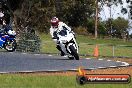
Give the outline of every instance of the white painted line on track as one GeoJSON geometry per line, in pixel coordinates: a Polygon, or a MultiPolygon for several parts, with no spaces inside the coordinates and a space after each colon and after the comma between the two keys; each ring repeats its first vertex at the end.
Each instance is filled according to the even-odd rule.
{"type": "Polygon", "coordinates": [[[129,66],[129,64],[125,62],[121,62],[126,66],[129,66]]]}
{"type": "Polygon", "coordinates": [[[75,71],[79,69],[69,69],[75,71]]]}
{"type": "Polygon", "coordinates": [[[8,52],[12,54],[13,53],[15,52],[8,52]]]}
{"type": "Polygon", "coordinates": [[[59,71],[61,70],[46,70],[49,71],[54,72],[59,71]]]}
{"type": "Polygon", "coordinates": [[[97,59],[100,60],[104,60],[102,59],[97,59]]]}
{"type": "Polygon", "coordinates": [[[41,54],[34,54],[35,56],[39,56],[41,54]]]}
{"type": "Polygon", "coordinates": [[[84,58],[87,59],[92,59],[90,58],[84,58]]]}
{"type": "Polygon", "coordinates": [[[34,72],[36,71],[17,71],[19,72],[23,72],[24,74],[24,72],[29,73],[34,72]]]}
{"type": "Polygon", "coordinates": [[[109,61],[113,61],[111,60],[106,60],[109,61]]]}
{"type": "Polygon", "coordinates": [[[105,67],[97,67],[100,68],[107,68],[105,67]]]}
{"type": "Polygon", "coordinates": [[[98,68],[87,68],[91,70],[93,70],[98,68]]]}
{"type": "Polygon", "coordinates": [[[115,61],[118,62],[122,62],[120,61],[115,61]]]}
{"type": "Polygon", "coordinates": [[[118,67],[116,66],[108,66],[111,67],[118,67]]]}
{"type": "Polygon", "coordinates": [[[24,54],[28,54],[26,53],[21,53],[24,54]]]}
{"type": "Polygon", "coordinates": [[[10,72],[8,72],[0,72],[0,74],[6,74],[10,72]]]}
{"type": "Polygon", "coordinates": [[[52,55],[47,55],[50,56],[54,56],[52,55]]]}

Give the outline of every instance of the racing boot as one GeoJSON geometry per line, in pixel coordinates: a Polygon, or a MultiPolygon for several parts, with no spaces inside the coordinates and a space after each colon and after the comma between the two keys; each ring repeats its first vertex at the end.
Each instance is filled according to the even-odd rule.
{"type": "Polygon", "coordinates": [[[59,55],[64,56],[65,56],[65,53],[64,53],[59,45],[56,46],[56,48],[62,53],[59,55]]]}

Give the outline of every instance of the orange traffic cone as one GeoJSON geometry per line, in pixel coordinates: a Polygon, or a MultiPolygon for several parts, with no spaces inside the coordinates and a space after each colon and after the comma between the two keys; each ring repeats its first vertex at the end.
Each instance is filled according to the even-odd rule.
{"type": "Polygon", "coordinates": [[[97,44],[94,50],[94,57],[98,57],[99,55],[98,46],[97,44]]]}

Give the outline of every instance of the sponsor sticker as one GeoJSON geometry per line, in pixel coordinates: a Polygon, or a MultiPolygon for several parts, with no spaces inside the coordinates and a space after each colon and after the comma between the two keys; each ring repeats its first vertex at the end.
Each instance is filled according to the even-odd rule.
{"type": "Polygon", "coordinates": [[[82,84],[97,83],[130,83],[131,79],[130,75],[128,74],[86,74],[85,71],[79,68],[79,74],[78,74],[76,79],[77,81],[77,83],[82,84]]]}

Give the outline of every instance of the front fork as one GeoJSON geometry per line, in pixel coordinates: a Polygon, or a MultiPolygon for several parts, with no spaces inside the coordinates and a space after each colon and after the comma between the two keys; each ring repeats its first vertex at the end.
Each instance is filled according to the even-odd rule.
{"type": "Polygon", "coordinates": [[[71,42],[67,44],[66,47],[67,53],[68,51],[71,55],[71,52],[69,48],[71,45],[74,46],[78,54],[78,46],[75,39],[71,40],[73,41],[69,41],[71,42]]]}
{"type": "Polygon", "coordinates": [[[60,46],[62,51],[66,54],[67,54],[66,45],[62,43],[60,43],[59,46],[60,46]]]}

